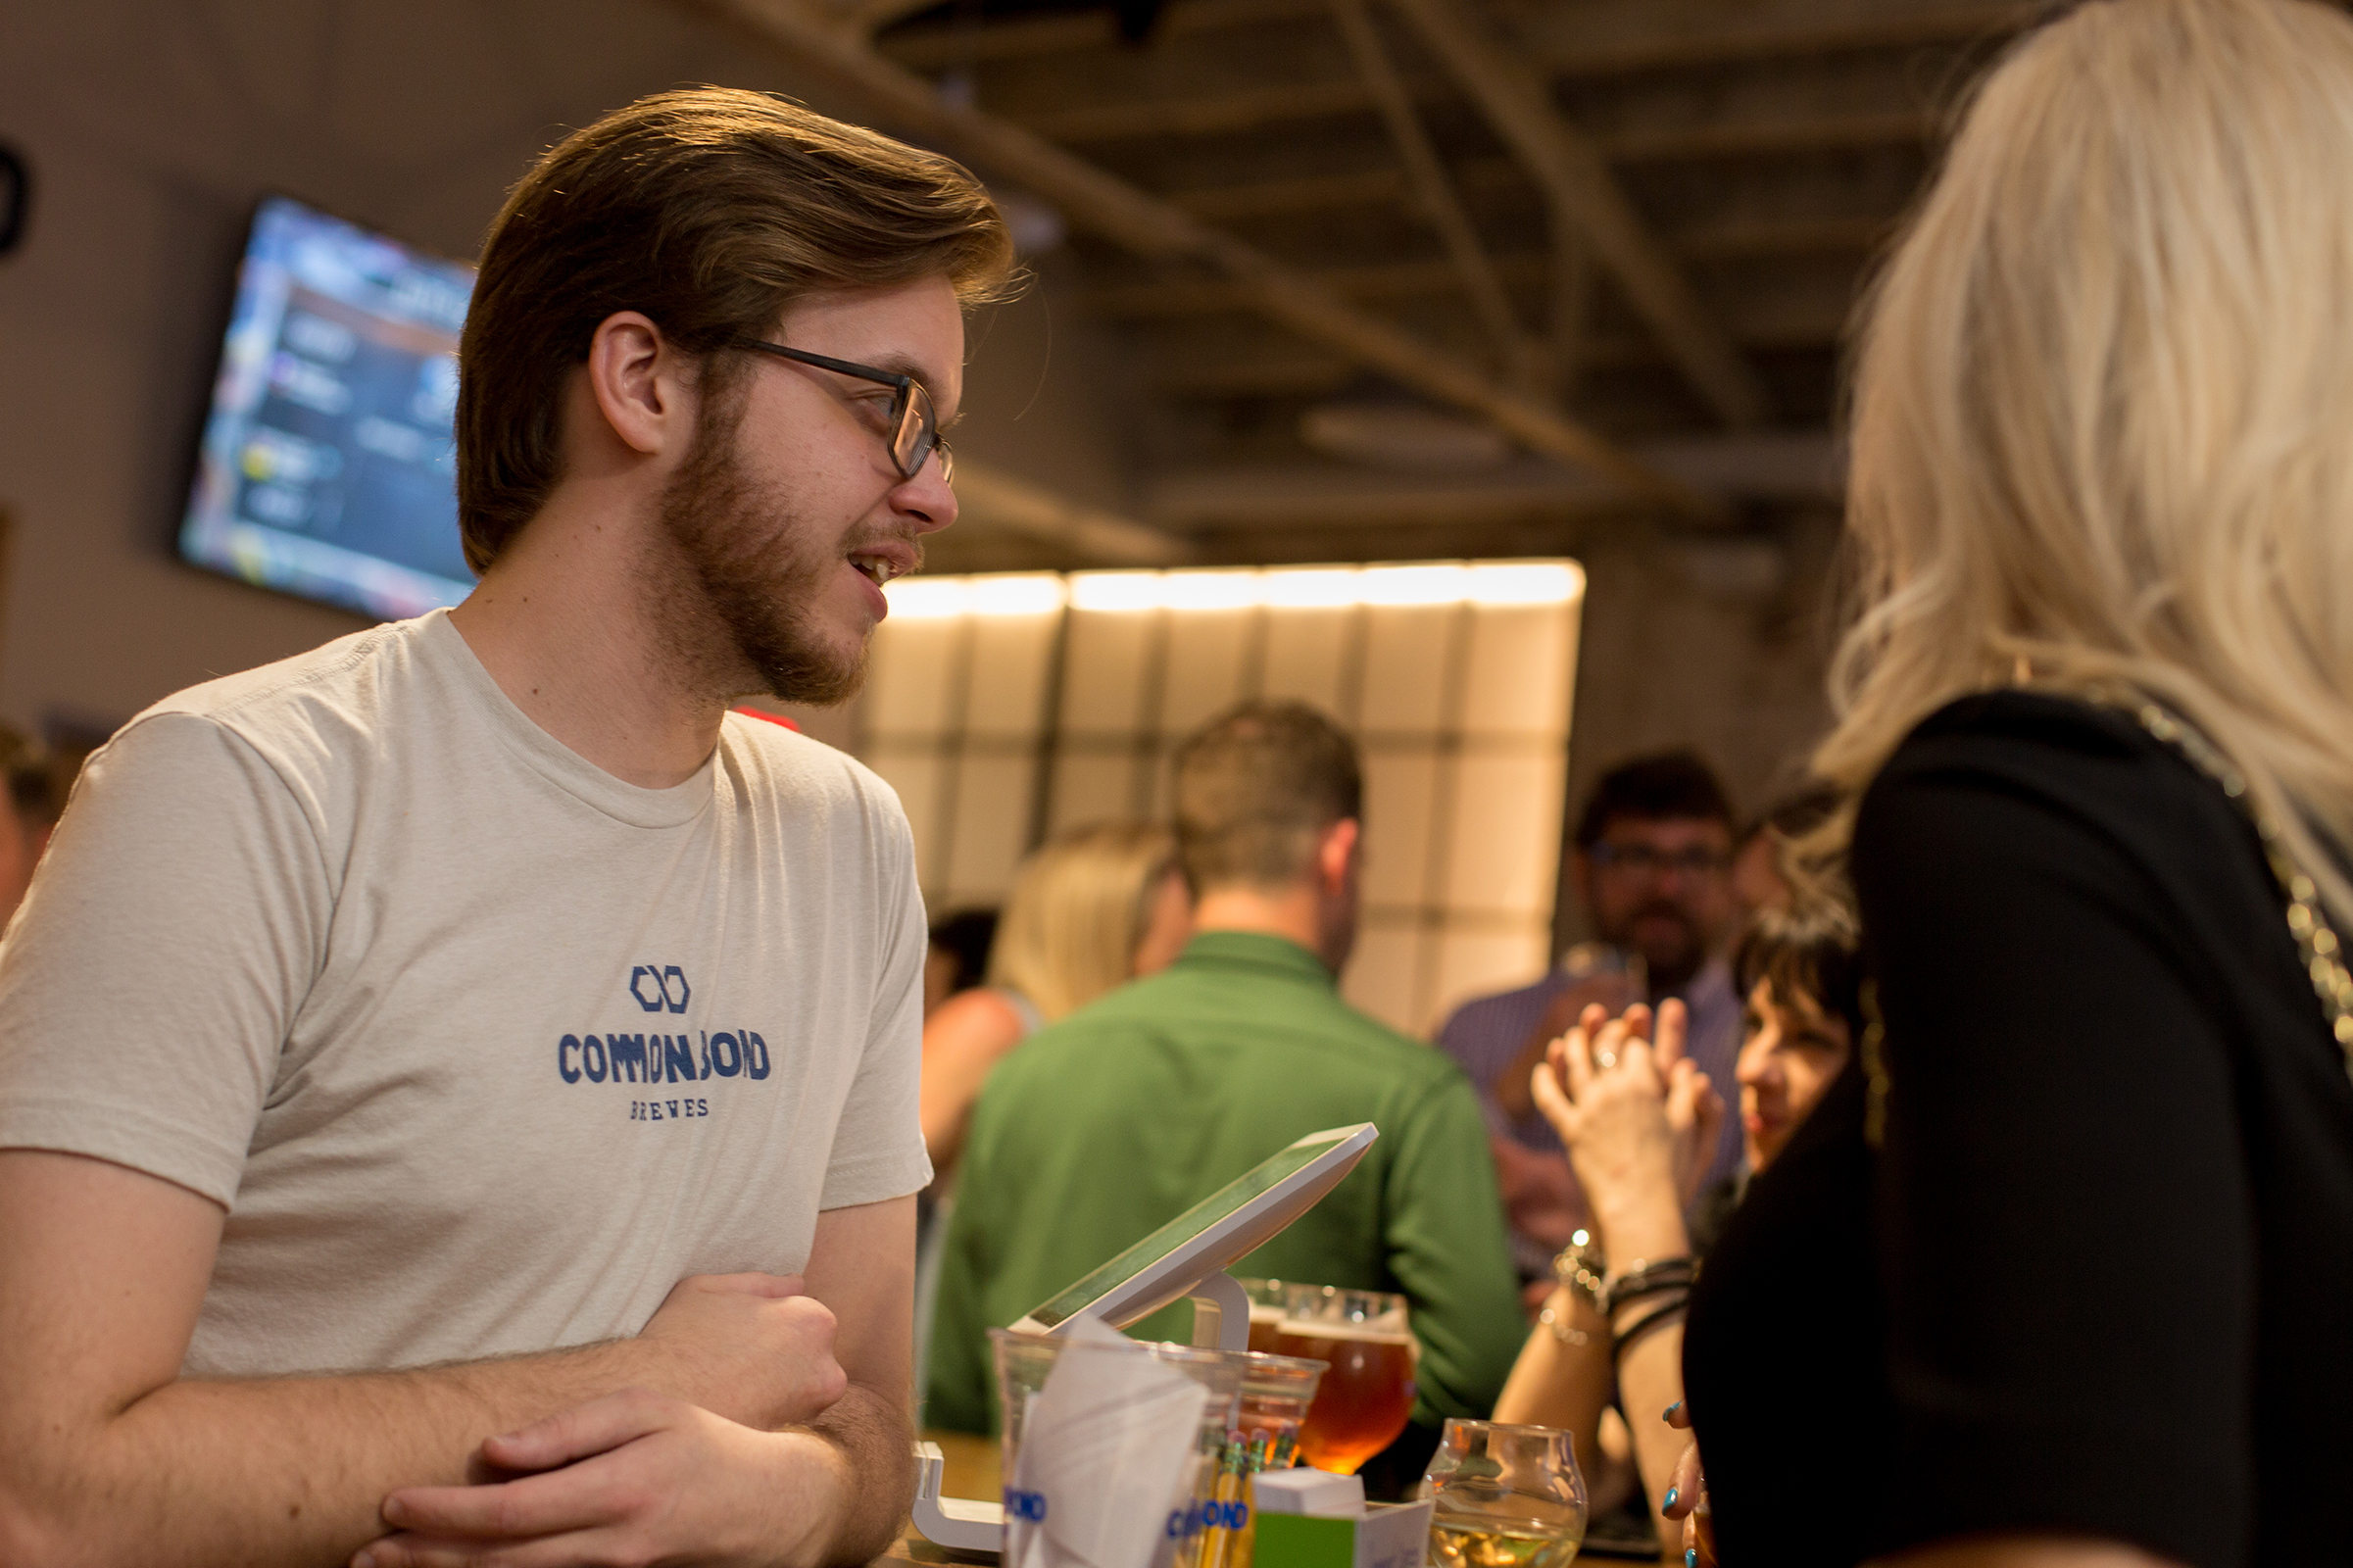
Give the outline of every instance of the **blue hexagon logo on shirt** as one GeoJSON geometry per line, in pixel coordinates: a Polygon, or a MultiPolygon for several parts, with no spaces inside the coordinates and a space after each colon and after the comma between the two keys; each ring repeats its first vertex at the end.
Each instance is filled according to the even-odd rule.
{"type": "Polygon", "coordinates": [[[681,1014],[687,1011],[691,991],[680,965],[638,964],[632,967],[627,989],[643,1011],[660,1012],[666,1007],[669,1012],[681,1014]]]}

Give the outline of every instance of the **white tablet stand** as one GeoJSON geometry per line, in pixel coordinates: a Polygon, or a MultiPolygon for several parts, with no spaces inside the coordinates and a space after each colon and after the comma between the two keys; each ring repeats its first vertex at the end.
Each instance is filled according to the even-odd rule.
{"type": "MultiPolygon", "coordinates": [[[[1250,1302],[1240,1285],[1225,1271],[1229,1265],[1277,1235],[1323,1198],[1351,1170],[1379,1134],[1370,1123],[1308,1134],[1062,1292],[1012,1326],[1019,1332],[1054,1334],[1081,1317],[1094,1317],[1120,1329],[1182,1298],[1195,1306],[1193,1344],[1233,1352],[1248,1348],[1250,1302]]],[[[997,1551],[1002,1545],[1003,1520],[1000,1502],[941,1496],[944,1458],[936,1444],[917,1443],[918,1486],[912,1519],[921,1536],[941,1546],[969,1551],[997,1551]]]]}

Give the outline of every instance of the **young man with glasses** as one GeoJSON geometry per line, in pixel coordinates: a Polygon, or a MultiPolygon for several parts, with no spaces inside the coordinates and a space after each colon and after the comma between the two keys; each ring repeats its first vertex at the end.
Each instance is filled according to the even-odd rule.
{"type": "Polygon", "coordinates": [[[836,702],[855,690],[883,593],[957,511],[938,434],[960,399],[964,308],[1003,286],[1011,259],[1004,225],[979,185],[954,164],[760,95],[704,88],[646,99],[566,139],[516,187],[489,235],[460,357],[459,516],[479,588],[461,606],[168,698],[94,756],[0,962],[0,1561],[166,1564],[717,1561],[815,1566],[868,1559],[887,1544],[910,1491],[907,1405],[914,1194],[930,1177],[915,1118],[924,924],[907,823],[891,791],[840,753],[727,710],[746,694],[836,702]]]}
{"type": "MultiPolygon", "coordinates": [[[[1581,810],[1567,865],[1570,882],[1587,915],[1591,938],[1640,958],[1645,978],[1643,1000],[1655,1006],[1674,999],[1687,1012],[1686,1053],[1716,1086],[1731,1085],[1740,1043],[1741,1007],[1722,953],[1740,914],[1730,874],[1735,837],[1733,808],[1713,771],[1690,751],[1629,760],[1601,777],[1581,810]]],[[[1556,1135],[1532,1102],[1528,1081],[1547,1042],[1566,1032],[1589,1003],[1624,1005],[1615,975],[1586,980],[1559,967],[1532,986],[1463,1004],[1443,1025],[1438,1042],[1470,1075],[1488,1108],[1522,1271],[1549,1283],[1548,1260],[1590,1217],[1556,1135]]],[[[1706,1176],[1708,1184],[1731,1172],[1740,1155],[1738,1120],[1727,1117],[1706,1176]]]]}

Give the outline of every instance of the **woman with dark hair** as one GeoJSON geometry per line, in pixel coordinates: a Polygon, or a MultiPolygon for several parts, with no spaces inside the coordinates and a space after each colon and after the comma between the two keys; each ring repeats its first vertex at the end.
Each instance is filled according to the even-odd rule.
{"type": "Polygon", "coordinates": [[[1861,1029],[1854,922],[1843,906],[1811,900],[1790,910],[1767,909],[1736,951],[1735,969],[1746,1009],[1737,1070],[1745,1158],[1742,1169],[1687,1204],[1724,1109],[1714,1090],[1682,1054],[1684,1008],[1669,1001],[1653,1022],[1647,1007],[1608,1020],[1597,1005],[1552,1048],[1534,1075],[1533,1095],[1557,1129],[1593,1206],[1599,1235],[1555,1262],[1559,1278],[1496,1405],[1495,1420],[1559,1426],[1571,1432],[1601,1514],[1628,1486],[1641,1483],[1653,1511],[1667,1505],[1670,1475],[1685,1441],[1649,1416],[1682,1399],[1681,1318],[1698,1261],[1754,1172],[1769,1165],[1843,1065],[1861,1029]],[[1630,1454],[1602,1436],[1614,1389],[1626,1409],[1637,1412],[1630,1454]]]}

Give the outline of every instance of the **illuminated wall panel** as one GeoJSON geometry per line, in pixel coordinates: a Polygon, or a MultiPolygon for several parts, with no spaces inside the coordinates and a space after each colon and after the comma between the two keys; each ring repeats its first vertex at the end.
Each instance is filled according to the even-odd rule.
{"type": "Polygon", "coordinates": [[[936,909],[1002,899],[1022,855],[1045,835],[1098,820],[1166,813],[1169,753],[1201,721],[1246,696],[1296,697],[1321,706],[1360,739],[1367,774],[1364,933],[1343,988],[1354,1004],[1417,1035],[1465,996],[1535,977],[1547,958],[1583,575],[1572,562],[1517,562],[920,579],[892,584],[893,614],[877,634],[873,673],[860,713],[860,754],[900,790],[916,831],[925,895],[936,909]]]}

